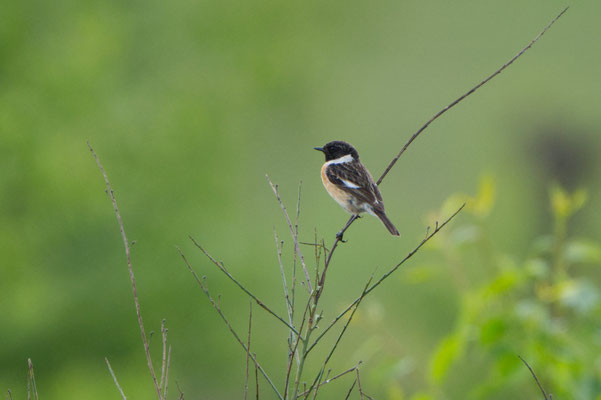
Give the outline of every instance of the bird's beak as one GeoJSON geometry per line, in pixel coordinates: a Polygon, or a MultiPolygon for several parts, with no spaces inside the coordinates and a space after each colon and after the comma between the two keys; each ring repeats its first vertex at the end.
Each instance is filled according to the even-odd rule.
{"type": "Polygon", "coordinates": [[[319,151],[324,152],[324,149],[321,147],[315,147],[314,149],[319,151]]]}

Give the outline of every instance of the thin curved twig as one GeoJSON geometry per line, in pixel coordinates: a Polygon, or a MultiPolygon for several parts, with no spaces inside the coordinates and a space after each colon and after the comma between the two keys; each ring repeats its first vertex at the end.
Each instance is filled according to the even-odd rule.
{"type": "Polygon", "coordinates": [[[518,356],[519,358],[525,365],[529,370],[538,386],[545,400],[551,400],[551,397],[548,397],[542,385],[539,381],[536,375],[533,370],[527,362],[519,355],[518,356]]]}
{"type": "Polygon", "coordinates": [[[376,183],[379,185],[383,180],[391,169],[413,141],[433,122],[446,112],[498,75],[515,61],[534,45],[569,8],[570,7],[566,7],[526,46],[522,49],[513,57],[493,73],[462,95],[445,107],[432,117],[416,132],[412,136],[393,160],[389,164],[376,183]]]}
{"type": "Polygon", "coordinates": [[[150,372],[159,400],[163,399],[161,391],[152,363],[149,345],[145,331],[135,282],[135,278],[132,265],[130,247],[124,228],[121,216],[119,212],[114,192],[107,175],[97,155],[89,142],[86,142],[103,176],[107,188],[107,192],[112,202],[120,230],[124,246],[132,290],[139,327],[146,356],[148,368],[150,372]]]}

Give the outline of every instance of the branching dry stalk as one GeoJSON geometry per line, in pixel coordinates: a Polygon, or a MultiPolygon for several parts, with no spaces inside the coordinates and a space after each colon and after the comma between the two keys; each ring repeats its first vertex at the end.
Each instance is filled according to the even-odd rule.
{"type": "Polygon", "coordinates": [[[287,322],[264,303],[260,300],[249,290],[228,272],[223,263],[219,262],[214,258],[199,244],[196,241],[193,237],[189,236],[190,239],[196,247],[197,247],[202,251],[204,255],[210,259],[212,263],[243,291],[255,301],[256,303],[270,314],[275,317],[281,322],[289,329],[293,331],[296,335],[297,333],[296,329],[292,325],[287,322]]]}
{"type": "MultiPolygon", "coordinates": [[[[300,260],[303,270],[305,274],[307,287],[309,294],[313,292],[311,281],[300,247],[297,235],[297,230],[294,229],[286,208],[283,203],[279,195],[278,186],[273,184],[270,179],[268,175],[266,175],[266,179],[267,179],[281,208],[289,227],[289,229],[295,245],[296,251],[300,260]]],[[[300,190],[299,192],[299,199],[300,197],[300,190]]]]}
{"type": "Polygon", "coordinates": [[[160,385],[157,379],[151,359],[149,342],[147,338],[141,312],[140,302],[138,298],[131,257],[130,245],[128,241],[113,189],[106,173],[97,155],[89,142],[86,142],[104,179],[107,188],[107,192],[112,202],[120,230],[124,246],[128,269],[132,290],[138,323],[146,357],[148,366],[153,382],[159,400],[164,400],[160,385]]]}
{"type": "Polygon", "coordinates": [[[126,397],[120,385],[108,359],[109,358],[105,357],[105,361],[107,365],[109,371],[118,390],[123,400],[126,400],[126,397]]]}
{"type": "Polygon", "coordinates": [[[33,364],[30,358],[28,358],[28,369],[27,392],[27,398],[28,400],[32,400],[32,395],[34,400],[39,400],[38,395],[37,388],[35,380],[34,369],[33,364]]]}
{"type": "MultiPolygon", "coordinates": [[[[300,183],[298,198],[296,220],[293,224],[279,193],[278,186],[266,176],[269,184],[285,217],[294,245],[292,284],[288,289],[281,252],[282,242],[274,231],[276,249],[281,272],[288,322],[263,303],[256,296],[229,273],[223,264],[214,258],[192,238],[193,243],[231,280],[244,292],[266,311],[284,324],[289,331],[288,342],[288,358],[283,395],[279,392],[275,385],[250,352],[249,345],[244,344],[223,314],[219,306],[210,295],[206,286],[198,277],[182,253],[180,254],[214,307],[250,359],[254,362],[257,376],[260,371],[279,398],[285,400],[307,399],[313,393],[312,399],[316,398],[320,387],[342,376],[354,371],[356,377],[345,398],[349,398],[354,388],[358,388],[361,399],[373,399],[362,390],[358,365],[330,379],[326,379],[330,371],[325,368],[337,348],[362,300],[415,254],[456,216],[464,208],[464,204],[441,224],[437,224],[431,232],[429,226],[424,238],[414,249],[373,283],[371,277],[360,295],[338,315],[311,341],[312,334],[316,330],[321,319],[321,315],[318,311],[320,299],[325,287],[328,268],[340,243],[344,243],[343,235],[358,217],[353,215],[337,234],[332,246],[328,249],[323,241],[319,241],[316,234],[313,243],[301,242],[298,237],[298,222],[300,206],[300,183]],[[308,389],[303,379],[303,372],[308,355],[322,339],[350,310],[351,313],[324,361],[317,376],[308,389]],[[300,325],[295,325],[295,294],[296,262],[298,258],[305,276],[305,283],[309,294],[303,310],[300,325]],[[310,276],[299,244],[315,246],[316,271],[315,287],[312,286],[310,276]],[[323,267],[319,272],[322,249],[324,258],[323,267]],[[297,362],[293,379],[292,371],[295,357],[297,362]]],[[[414,133],[388,165],[377,181],[379,186],[392,168],[407,149],[433,122],[502,72],[519,58],[535,44],[567,10],[567,7],[556,17],[527,45],[498,69],[434,115],[414,133]]],[[[259,392],[257,379],[257,397],[259,392]]]]}
{"type": "Polygon", "coordinates": [[[217,312],[224,322],[234,337],[243,348],[246,353],[252,360],[257,368],[268,382],[280,400],[284,399],[273,382],[272,380],[258,362],[255,355],[251,354],[246,344],[241,339],[223,312],[220,306],[211,295],[205,282],[198,276],[181,250],[177,248],[178,252],[184,261],[190,271],[213,307],[217,312]]]}
{"type": "Polygon", "coordinates": [[[249,320],[247,340],[247,348],[248,350],[246,354],[246,365],[245,374],[244,395],[244,400],[247,400],[248,387],[249,369],[249,363],[251,344],[251,340],[252,318],[252,300],[249,303],[249,320]]]}
{"type": "Polygon", "coordinates": [[[356,299],[336,317],[323,331],[308,348],[308,352],[312,350],[316,345],[338,321],[359,303],[363,297],[370,293],[415,254],[419,251],[422,246],[424,245],[441,230],[453,219],[454,219],[465,206],[464,204],[441,224],[437,224],[436,228],[430,233],[430,227],[428,227],[426,237],[410,252],[398,263],[392,267],[389,271],[382,275],[380,279],[366,289],[364,294],[356,299]]]}

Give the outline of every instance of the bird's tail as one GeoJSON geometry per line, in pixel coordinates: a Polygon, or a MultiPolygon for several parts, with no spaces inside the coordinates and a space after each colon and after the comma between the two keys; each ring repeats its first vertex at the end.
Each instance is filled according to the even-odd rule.
{"type": "Polygon", "coordinates": [[[392,235],[399,236],[400,236],[399,232],[397,229],[388,218],[385,213],[383,209],[375,208],[373,210],[374,213],[382,222],[392,235]]]}

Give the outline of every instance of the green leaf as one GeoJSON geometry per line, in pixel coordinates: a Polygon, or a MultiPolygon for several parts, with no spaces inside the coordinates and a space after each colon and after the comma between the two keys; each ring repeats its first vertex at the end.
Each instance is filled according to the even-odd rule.
{"type": "Polygon", "coordinates": [[[405,398],[404,392],[400,384],[396,382],[395,382],[389,386],[387,392],[387,399],[390,400],[404,400],[405,398]]]}
{"type": "Polygon", "coordinates": [[[480,234],[480,231],[478,227],[474,225],[467,225],[455,228],[450,235],[451,240],[455,245],[460,246],[464,244],[470,244],[476,242],[480,234]]]}
{"type": "Polygon", "coordinates": [[[482,176],[479,183],[478,192],[476,196],[469,204],[468,209],[475,215],[481,217],[485,217],[489,215],[494,205],[496,194],[496,186],[494,178],[491,175],[487,174],[482,176]]]}
{"type": "Polygon", "coordinates": [[[522,274],[518,270],[508,269],[503,271],[490,283],[486,289],[486,294],[489,296],[493,296],[501,294],[509,291],[517,287],[522,281],[522,274]]]}
{"type": "Polygon", "coordinates": [[[434,400],[434,397],[429,394],[420,392],[413,395],[410,400],[434,400]]]}
{"type": "Polygon", "coordinates": [[[575,190],[571,195],[558,185],[553,185],[550,190],[551,206],[554,216],[559,219],[566,219],[581,209],[586,203],[588,195],[584,189],[575,190]]]}
{"type": "Polygon", "coordinates": [[[570,200],[568,195],[563,188],[558,185],[551,186],[550,194],[551,206],[553,213],[556,218],[565,218],[569,215],[570,211],[570,200]]]}
{"type": "Polygon", "coordinates": [[[578,313],[586,313],[595,308],[599,303],[600,297],[599,290],[594,285],[587,281],[579,280],[569,280],[558,285],[558,297],[562,305],[575,309],[578,313]]]}
{"type": "Polygon", "coordinates": [[[526,271],[530,277],[538,278],[540,279],[549,277],[550,267],[548,262],[541,258],[534,258],[526,261],[524,266],[526,271]]]}
{"type": "Polygon", "coordinates": [[[597,263],[601,262],[601,247],[599,244],[592,241],[584,240],[577,240],[567,243],[564,252],[564,257],[567,262],[572,263],[597,263]]]}
{"type": "Polygon", "coordinates": [[[445,378],[450,367],[457,359],[463,355],[465,342],[464,339],[464,335],[457,332],[443,339],[436,350],[432,359],[431,360],[430,371],[431,377],[435,383],[441,383],[445,378]]]}
{"type": "Polygon", "coordinates": [[[501,318],[493,318],[484,322],[480,327],[480,343],[484,345],[491,345],[496,343],[502,339],[504,335],[507,330],[507,323],[501,318]]]}

